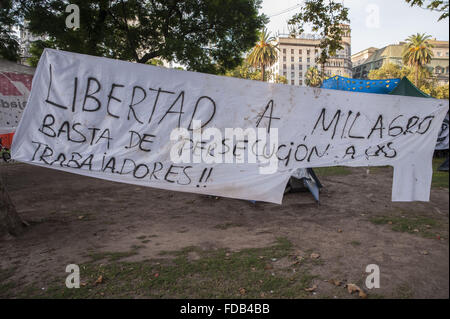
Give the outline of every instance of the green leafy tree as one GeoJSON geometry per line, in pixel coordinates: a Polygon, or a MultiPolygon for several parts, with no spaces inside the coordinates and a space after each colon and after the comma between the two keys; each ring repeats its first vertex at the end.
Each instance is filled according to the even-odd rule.
{"type": "Polygon", "coordinates": [[[316,87],[320,87],[322,83],[322,77],[317,67],[310,67],[307,71],[305,75],[305,82],[307,86],[316,87]]]}
{"type": "Polygon", "coordinates": [[[439,85],[436,78],[429,78],[428,80],[423,82],[419,88],[420,88],[420,90],[429,95],[435,98],[440,99],[448,99],[449,97],[449,85],[439,85]]]}
{"type": "Polygon", "coordinates": [[[70,3],[78,5],[80,12],[80,28],[76,30],[68,29],[65,24],[66,17],[65,8],[69,4],[69,0],[15,0],[21,3],[21,13],[29,23],[29,30],[36,35],[46,35],[56,48],[69,51],[144,63],[155,58],[178,62],[191,70],[213,73],[222,73],[240,63],[242,54],[250,49],[258,39],[258,31],[268,19],[264,16],[258,13],[262,0],[226,0],[222,1],[192,0],[179,1],[173,0],[71,0],[70,3]]]}
{"type": "Polygon", "coordinates": [[[406,0],[406,2],[412,6],[417,6],[422,7],[426,4],[426,8],[435,11],[441,12],[441,15],[438,20],[439,21],[443,19],[448,18],[449,14],[449,1],[437,0],[423,1],[425,0],[406,0]]]}
{"type": "Polygon", "coordinates": [[[382,67],[378,69],[374,69],[369,72],[368,77],[369,79],[374,80],[383,79],[402,78],[405,76],[410,76],[412,72],[413,71],[409,68],[405,67],[392,63],[387,63],[382,66],[382,67]]]}
{"type": "Polygon", "coordinates": [[[19,25],[19,20],[16,11],[17,8],[14,2],[10,0],[5,0],[0,2],[0,58],[1,58],[13,61],[18,61],[20,58],[20,49],[17,37],[14,32],[13,27],[19,25]]]}
{"type": "Polygon", "coordinates": [[[55,48],[55,44],[52,41],[48,40],[38,40],[31,43],[29,50],[30,56],[27,60],[27,63],[31,66],[36,67],[39,61],[39,59],[43,52],[45,48],[55,48]]]}
{"type": "Polygon", "coordinates": [[[435,98],[440,99],[449,99],[449,85],[447,84],[448,85],[439,86],[432,88],[429,92],[425,91],[424,92],[430,95],[435,98]]]}
{"type": "Polygon", "coordinates": [[[274,81],[276,83],[287,84],[288,82],[287,78],[284,76],[280,75],[276,75],[274,81]]]}
{"type": "MultiPolygon", "coordinates": [[[[372,80],[385,79],[400,78],[407,77],[410,81],[414,83],[415,79],[415,69],[407,66],[401,66],[396,64],[390,63],[386,63],[380,68],[371,70],[368,75],[368,78],[372,80]]],[[[418,83],[418,87],[428,84],[432,79],[431,71],[424,67],[419,69],[418,83]]]]}
{"type": "MultiPolygon", "coordinates": [[[[233,69],[226,72],[225,75],[226,76],[252,80],[261,80],[261,70],[252,66],[246,58],[240,65],[233,69]]],[[[272,70],[267,70],[264,75],[264,81],[271,79],[276,83],[280,83],[287,84],[287,80],[286,77],[279,75],[273,75],[272,70]]]]}
{"type": "Polygon", "coordinates": [[[248,62],[254,67],[259,67],[261,71],[261,81],[265,81],[265,68],[269,67],[275,63],[277,59],[278,55],[278,50],[277,45],[273,43],[275,39],[271,37],[269,32],[264,28],[260,33],[258,41],[251,52],[247,58],[248,62]]]}
{"type": "Polygon", "coordinates": [[[342,25],[350,22],[348,15],[348,9],[340,2],[333,0],[306,0],[299,13],[298,13],[291,18],[288,23],[292,26],[291,31],[294,35],[303,33],[306,25],[312,25],[312,30],[320,35],[322,39],[319,46],[321,50],[320,56],[317,58],[316,62],[322,66],[321,70],[324,71],[324,66],[328,61],[330,57],[335,56],[337,51],[343,48],[341,43],[344,32],[342,25]]]}
{"type": "Polygon", "coordinates": [[[256,80],[260,80],[261,78],[261,72],[250,64],[247,59],[244,59],[242,63],[233,69],[227,71],[225,74],[227,76],[245,79],[256,80]]]}
{"type": "Polygon", "coordinates": [[[432,36],[418,33],[407,38],[402,55],[404,64],[414,68],[415,70],[415,75],[414,84],[419,87],[419,75],[421,71],[426,64],[430,63],[433,55],[431,49],[433,46],[426,41],[432,36]]]}
{"type": "Polygon", "coordinates": [[[164,65],[163,61],[157,58],[153,58],[153,59],[147,61],[147,62],[145,63],[150,65],[163,67],[164,65]]]}

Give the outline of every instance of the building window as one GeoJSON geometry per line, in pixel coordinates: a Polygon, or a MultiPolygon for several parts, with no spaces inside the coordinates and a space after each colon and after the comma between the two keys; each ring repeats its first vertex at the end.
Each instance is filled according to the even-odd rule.
{"type": "Polygon", "coordinates": [[[291,54],[294,54],[294,49],[291,49],[291,54]]]}
{"type": "Polygon", "coordinates": [[[294,72],[291,72],[291,78],[294,78],[295,76],[294,72]]]}
{"type": "Polygon", "coordinates": [[[302,70],[302,65],[300,63],[299,68],[299,70],[302,70]]]}
{"type": "Polygon", "coordinates": [[[294,56],[291,56],[291,62],[294,62],[294,56]]]}
{"type": "Polygon", "coordinates": [[[307,63],[310,63],[310,58],[308,56],[307,61],[307,63]]]}
{"type": "Polygon", "coordinates": [[[284,47],[283,52],[285,55],[286,53],[286,49],[284,47]]]}
{"type": "Polygon", "coordinates": [[[283,58],[283,62],[286,62],[286,56],[284,54],[283,58]]]}
{"type": "Polygon", "coordinates": [[[286,64],[283,64],[283,69],[286,69],[286,64]]]}
{"type": "Polygon", "coordinates": [[[299,85],[303,85],[303,82],[301,78],[299,81],[299,85]]]}
{"type": "Polygon", "coordinates": [[[291,64],[291,69],[292,71],[295,67],[295,65],[293,64],[291,64]]]}
{"type": "Polygon", "coordinates": [[[307,50],[307,55],[310,55],[310,50],[307,50]]]}
{"type": "Polygon", "coordinates": [[[303,77],[303,73],[301,72],[299,72],[299,78],[301,79],[303,77]]]}
{"type": "Polygon", "coordinates": [[[302,57],[299,57],[299,61],[301,64],[302,60],[302,57]]]}
{"type": "Polygon", "coordinates": [[[291,80],[291,85],[294,85],[295,84],[294,80],[291,80]]]}
{"type": "Polygon", "coordinates": [[[302,49],[299,49],[298,51],[299,55],[302,55],[302,49]]]}

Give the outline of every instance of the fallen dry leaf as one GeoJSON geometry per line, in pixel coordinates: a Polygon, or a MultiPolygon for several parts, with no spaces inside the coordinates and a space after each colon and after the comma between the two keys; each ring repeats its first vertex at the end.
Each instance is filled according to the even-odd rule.
{"type": "Polygon", "coordinates": [[[388,221],[388,224],[391,225],[392,225],[392,221],[388,221]]]}
{"type": "Polygon", "coordinates": [[[270,264],[266,264],[264,268],[265,270],[269,270],[273,269],[273,266],[270,264]]]}
{"type": "Polygon", "coordinates": [[[342,281],[334,279],[330,279],[329,281],[330,283],[335,285],[336,286],[340,286],[342,283],[342,281]]]}
{"type": "Polygon", "coordinates": [[[363,299],[367,299],[367,295],[361,288],[359,291],[359,297],[363,299]]]}
{"type": "Polygon", "coordinates": [[[103,282],[103,278],[101,274],[95,282],[96,286],[98,284],[101,284],[103,282]]]}
{"type": "Polygon", "coordinates": [[[338,233],[342,233],[342,229],[338,229],[338,233]]]}
{"type": "Polygon", "coordinates": [[[359,297],[363,299],[366,299],[367,297],[367,295],[361,288],[354,284],[347,284],[346,287],[349,293],[352,294],[354,293],[352,292],[358,292],[359,297]]]}
{"type": "Polygon", "coordinates": [[[78,216],[79,221],[80,220],[84,218],[84,216],[78,216]]]}
{"type": "Polygon", "coordinates": [[[245,288],[240,288],[239,291],[241,295],[245,295],[246,293],[246,292],[245,288]]]}
{"type": "Polygon", "coordinates": [[[316,253],[312,253],[310,256],[311,259],[318,259],[320,256],[320,254],[316,253]]]}
{"type": "Polygon", "coordinates": [[[308,292],[312,292],[316,290],[317,289],[317,285],[313,285],[313,286],[309,288],[305,288],[304,290],[308,292]]]}
{"type": "Polygon", "coordinates": [[[425,250],[421,252],[421,254],[426,255],[430,254],[428,252],[428,251],[425,250]]]}
{"type": "Polygon", "coordinates": [[[346,287],[349,293],[352,294],[354,292],[358,292],[360,289],[357,285],[353,284],[349,283],[351,284],[347,284],[346,287]]]}

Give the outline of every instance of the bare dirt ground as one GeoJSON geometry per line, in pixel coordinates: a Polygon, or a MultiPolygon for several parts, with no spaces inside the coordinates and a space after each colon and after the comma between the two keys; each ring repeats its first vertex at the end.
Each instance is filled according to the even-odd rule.
{"type": "MultiPolygon", "coordinates": [[[[355,283],[366,291],[370,298],[449,298],[449,188],[432,188],[431,202],[391,203],[392,170],[388,168],[348,168],[346,174],[319,176],[325,187],[321,193],[321,204],[316,204],[310,193],[292,193],[285,195],[282,205],[259,203],[223,198],[218,199],[194,194],[174,192],[105,181],[23,164],[13,164],[1,167],[11,197],[21,217],[31,224],[19,238],[0,238],[0,269],[4,272],[0,279],[0,297],[15,297],[23,295],[24,289],[28,289],[28,297],[39,296],[40,291],[33,291],[33,286],[43,290],[52,285],[64,286],[66,264],[82,264],[88,261],[91,253],[135,251],[123,259],[132,262],[156,259],[163,252],[180,250],[191,245],[205,251],[223,249],[234,253],[251,248],[269,247],[278,238],[284,238],[291,243],[293,254],[308,259],[312,252],[321,255],[309,269],[313,279],[308,285],[318,286],[303,296],[314,298],[359,298],[349,294],[345,288],[331,284],[327,280],[336,279],[349,283],[355,283]],[[380,288],[365,289],[366,268],[370,264],[378,265],[381,273],[380,288]]],[[[272,261],[282,264],[287,258],[272,261]]]]}

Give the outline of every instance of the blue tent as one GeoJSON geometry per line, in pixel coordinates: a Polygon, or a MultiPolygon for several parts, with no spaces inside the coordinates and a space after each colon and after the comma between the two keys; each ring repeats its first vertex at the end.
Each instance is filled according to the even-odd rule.
{"type": "Polygon", "coordinates": [[[374,93],[383,94],[389,94],[393,89],[397,87],[401,80],[398,78],[382,80],[371,80],[355,79],[339,76],[333,76],[323,82],[321,88],[330,89],[349,91],[356,92],[374,93]]]}

